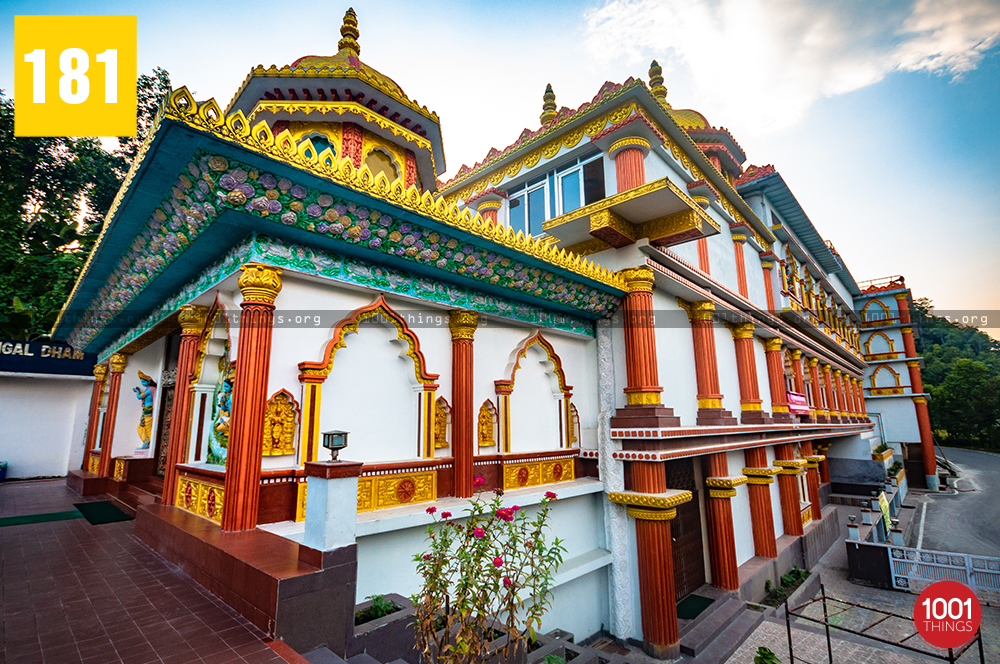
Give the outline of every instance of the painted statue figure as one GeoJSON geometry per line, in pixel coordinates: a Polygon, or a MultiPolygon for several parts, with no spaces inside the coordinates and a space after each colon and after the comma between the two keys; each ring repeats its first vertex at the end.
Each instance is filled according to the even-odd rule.
{"type": "Polygon", "coordinates": [[[153,411],[155,395],[156,382],[149,376],[140,370],[137,373],[140,381],[140,387],[133,388],[136,398],[142,403],[142,414],[137,429],[141,444],[138,449],[149,449],[153,424],[153,411]]]}
{"type": "Polygon", "coordinates": [[[216,387],[215,402],[207,461],[209,464],[225,465],[227,454],[230,425],[232,386],[232,377],[230,368],[224,357],[220,364],[220,379],[216,387]]]}

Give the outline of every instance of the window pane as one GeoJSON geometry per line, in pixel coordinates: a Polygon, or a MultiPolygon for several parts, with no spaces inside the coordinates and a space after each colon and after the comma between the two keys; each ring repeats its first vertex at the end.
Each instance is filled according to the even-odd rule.
{"type": "Polygon", "coordinates": [[[509,225],[515,232],[519,230],[525,231],[525,215],[524,194],[515,198],[509,199],[509,225]]]}
{"type": "Polygon", "coordinates": [[[584,193],[585,204],[590,204],[605,198],[605,188],[603,160],[597,160],[586,163],[583,167],[584,193]]]}
{"type": "Polygon", "coordinates": [[[552,218],[556,216],[555,175],[553,171],[548,174],[548,184],[547,182],[548,190],[553,193],[549,198],[549,213],[547,218],[552,218]]]}
{"type": "Polygon", "coordinates": [[[545,209],[545,188],[538,188],[528,193],[528,208],[529,230],[531,235],[538,235],[543,232],[542,225],[546,218],[545,209]]]}
{"type": "Polygon", "coordinates": [[[563,214],[570,212],[580,207],[580,171],[575,171],[560,178],[562,209],[563,214]]]}

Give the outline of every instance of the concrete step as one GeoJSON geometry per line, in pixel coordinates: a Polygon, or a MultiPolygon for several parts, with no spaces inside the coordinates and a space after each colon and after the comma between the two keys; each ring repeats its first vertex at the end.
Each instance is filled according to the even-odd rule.
{"type": "Polygon", "coordinates": [[[746,610],[744,602],[732,597],[721,601],[719,600],[707,608],[680,638],[680,648],[682,653],[693,657],[697,656],[703,651],[723,632],[738,613],[746,610]]]}
{"type": "Polygon", "coordinates": [[[303,657],[312,664],[345,664],[345,660],[340,657],[325,647],[322,647],[304,654],[303,657]]]}
{"type": "Polygon", "coordinates": [[[724,631],[695,658],[694,663],[699,664],[721,664],[727,661],[764,619],[764,612],[744,609],[742,613],[738,614],[728,625],[724,631]]]}

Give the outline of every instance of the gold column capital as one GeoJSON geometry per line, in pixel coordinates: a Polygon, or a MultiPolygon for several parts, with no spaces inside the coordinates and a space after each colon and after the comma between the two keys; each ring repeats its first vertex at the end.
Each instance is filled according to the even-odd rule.
{"type": "Polygon", "coordinates": [[[825,374],[831,372],[832,366],[829,364],[825,363],[821,365],[821,368],[825,374]]]}
{"type": "Polygon", "coordinates": [[[795,349],[791,350],[791,356],[793,360],[800,360],[802,356],[802,351],[798,349],[795,349]]]}
{"type": "Polygon", "coordinates": [[[478,326],[478,315],[476,312],[467,310],[454,310],[449,313],[449,326],[453,340],[473,340],[475,332],[478,326]]]}
{"type": "Polygon", "coordinates": [[[779,337],[768,338],[763,340],[765,351],[768,352],[780,351],[782,347],[783,340],[779,337]]]}
{"type": "Polygon", "coordinates": [[[203,329],[207,320],[208,308],[203,306],[195,305],[183,305],[178,312],[178,320],[183,334],[189,334],[200,333],[203,329]]]}
{"type": "Polygon", "coordinates": [[[904,334],[912,334],[912,328],[908,327],[902,327],[904,328],[900,328],[901,333],[904,334]]]}
{"type": "Polygon", "coordinates": [[[841,376],[843,372],[839,369],[835,369],[833,372],[833,377],[838,378],[841,376]]]}
{"type": "Polygon", "coordinates": [[[97,381],[103,381],[106,379],[108,371],[108,366],[103,364],[96,364],[93,369],[93,375],[97,381]]]}
{"type": "Polygon", "coordinates": [[[276,297],[282,288],[281,275],[281,269],[257,263],[248,263],[240,267],[241,273],[238,280],[238,284],[245,301],[261,302],[269,304],[273,304],[276,297]]]}
{"type": "Polygon", "coordinates": [[[715,311],[715,303],[710,301],[700,301],[691,303],[689,313],[690,320],[711,320],[715,311]]]}
{"type": "Polygon", "coordinates": [[[121,373],[125,370],[127,363],[128,355],[120,353],[115,353],[110,356],[109,361],[111,371],[121,373]]]}
{"type": "Polygon", "coordinates": [[[814,357],[811,357],[806,359],[807,362],[810,367],[816,367],[819,363],[819,359],[814,357]]]}
{"type": "Polygon", "coordinates": [[[654,274],[652,268],[645,266],[636,266],[638,267],[626,268],[618,271],[618,275],[626,282],[626,288],[630,293],[635,292],[652,292],[654,281],[654,274]]]}
{"type": "Polygon", "coordinates": [[[753,323],[743,323],[733,327],[731,330],[732,334],[734,340],[739,339],[752,339],[754,335],[755,327],[753,323]]]}
{"type": "Polygon", "coordinates": [[[926,404],[927,402],[927,398],[922,396],[914,396],[913,398],[912,396],[912,401],[917,404],[926,404]]]}
{"type": "Polygon", "coordinates": [[[894,295],[894,296],[896,300],[905,300],[907,297],[906,293],[898,293],[894,295]]]}

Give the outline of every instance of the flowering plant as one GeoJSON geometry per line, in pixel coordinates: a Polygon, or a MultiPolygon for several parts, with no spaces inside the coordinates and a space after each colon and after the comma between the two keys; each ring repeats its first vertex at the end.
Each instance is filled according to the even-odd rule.
{"type": "MultiPolygon", "coordinates": [[[[518,506],[504,507],[499,496],[490,501],[472,499],[464,524],[444,517],[428,527],[428,551],[413,556],[423,583],[420,591],[411,598],[416,609],[416,645],[427,660],[456,664],[486,661],[490,654],[487,650],[490,642],[504,635],[508,637],[500,652],[500,661],[508,661],[509,652],[518,653],[519,642],[528,636],[534,639],[544,614],[550,606],[554,575],[566,550],[558,537],[548,545],[545,538],[551,503],[557,495],[548,491],[533,516],[518,506]]],[[[428,507],[427,512],[433,516],[437,510],[428,507]]]]}

